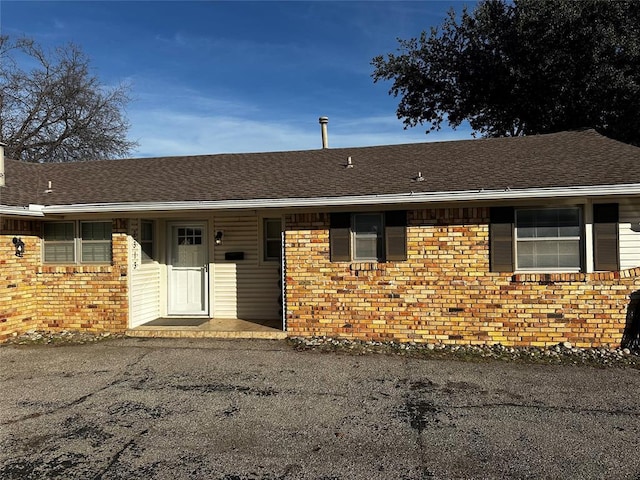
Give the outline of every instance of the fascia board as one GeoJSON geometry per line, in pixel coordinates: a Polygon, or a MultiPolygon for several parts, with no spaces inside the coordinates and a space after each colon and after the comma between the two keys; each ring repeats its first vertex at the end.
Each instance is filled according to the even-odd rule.
{"type": "Polygon", "coordinates": [[[431,203],[540,199],[595,196],[619,196],[640,195],[640,184],[627,184],[625,185],[561,187],[528,189],[482,190],[447,192],[412,192],[397,194],[328,197],[263,199],[205,201],[106,203],[86,204],[54,205],[41,207],[44,214],[127,212],[199,210],[223,210],[269,208],[324,207],[338,206],[431,203]]]}

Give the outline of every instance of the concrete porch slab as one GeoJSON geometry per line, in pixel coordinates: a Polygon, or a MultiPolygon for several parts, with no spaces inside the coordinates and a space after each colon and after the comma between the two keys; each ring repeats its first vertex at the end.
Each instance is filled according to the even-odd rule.
{"type": "Polygon", "coordinates": [[[287,337],[287,332],[280,330],[281,320],[263,321],[250,321],[238,319],[223,319],[217,318],[213,319],[169,318],[161,318],[126,331],[126,335],[131,337],[156,338],[194,338],[257,339],[283,339],[287,337]]]}

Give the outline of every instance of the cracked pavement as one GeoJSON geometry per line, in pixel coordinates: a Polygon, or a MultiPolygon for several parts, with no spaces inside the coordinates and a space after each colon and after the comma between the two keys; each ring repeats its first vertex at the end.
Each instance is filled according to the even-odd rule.
{"type": "Polygon", "coordinates": [[[558,365],[530,365],[491,361],[476,363],[381,355],[354,356],[342,353],[299,352],[280,341],[236,340],[121,339],[95,344],[54,346],[0,346],[0,477],[4,479],[64,478],[69,479],[309,479],[536,478],[640,478],[640,370],[558,365]]]}

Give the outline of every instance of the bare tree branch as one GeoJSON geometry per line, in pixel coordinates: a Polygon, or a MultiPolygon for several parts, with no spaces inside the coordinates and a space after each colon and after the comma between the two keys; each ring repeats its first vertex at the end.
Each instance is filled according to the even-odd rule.
{"type": "Polygon", "coordinates": [[[5,150],[9,158],[30,162],[62,162],[121,157],[128,155],[137,144],[127,139],[129,124],[124,115],[125,109],[129,102],[129,86],[124,83],[107,89],[90,71],[90,61],[77,45],[70,44],[57,48],[52,52],[45,51],[30,38],[12,40],[6,36],[0,36],[0,140],[8,145],[5,150]]]}

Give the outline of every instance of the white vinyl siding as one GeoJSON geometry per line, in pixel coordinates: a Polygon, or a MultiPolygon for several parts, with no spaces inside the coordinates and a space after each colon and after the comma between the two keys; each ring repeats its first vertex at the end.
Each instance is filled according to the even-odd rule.
{"type": "Polygon", "coordinates": [[[160,309],[161,300],[160,296],[161,288],[161,270],[159,264],[146,264],[131,272],[131,292],[130,305],[131,327],[135,327],[158,318],[161,316],[160,309]]]}
{"type": "Polygon", "coordinates": [[[280,306],[278,300],[280,294],[279,279],[279,262],[260,262],[262,238],[259,237],[259,218],[255,215],[218,216],[214,221],[214,231],[225,231],[223,244],[214,246],[214,255],[212,269],[213,316],[219,318],[232,318],[264,320],[280,318],[280,306]],[[241,252],[245,255],[243,260],[225,260],[226,252],[241,252]]]}
{"type": "Polygon", "coordinates": [[[619,208],[619,231],[620,253],[620,267],[622,270],[640,266],[640,200],[634,199],[628,202],[620,203],[619,208]]]}
{"type": "Polygon", "coordinates": [[[163,302],[162,297],[162,266],[155,262],[145,263],[142,245],[142,239],[146,237],[143,231],[145,221],[132,218],[129,222],[129,249],[128,253],[130,273],[130,328],[135,327],[156,319],[162,316],[160,308],[163,302]]]}

